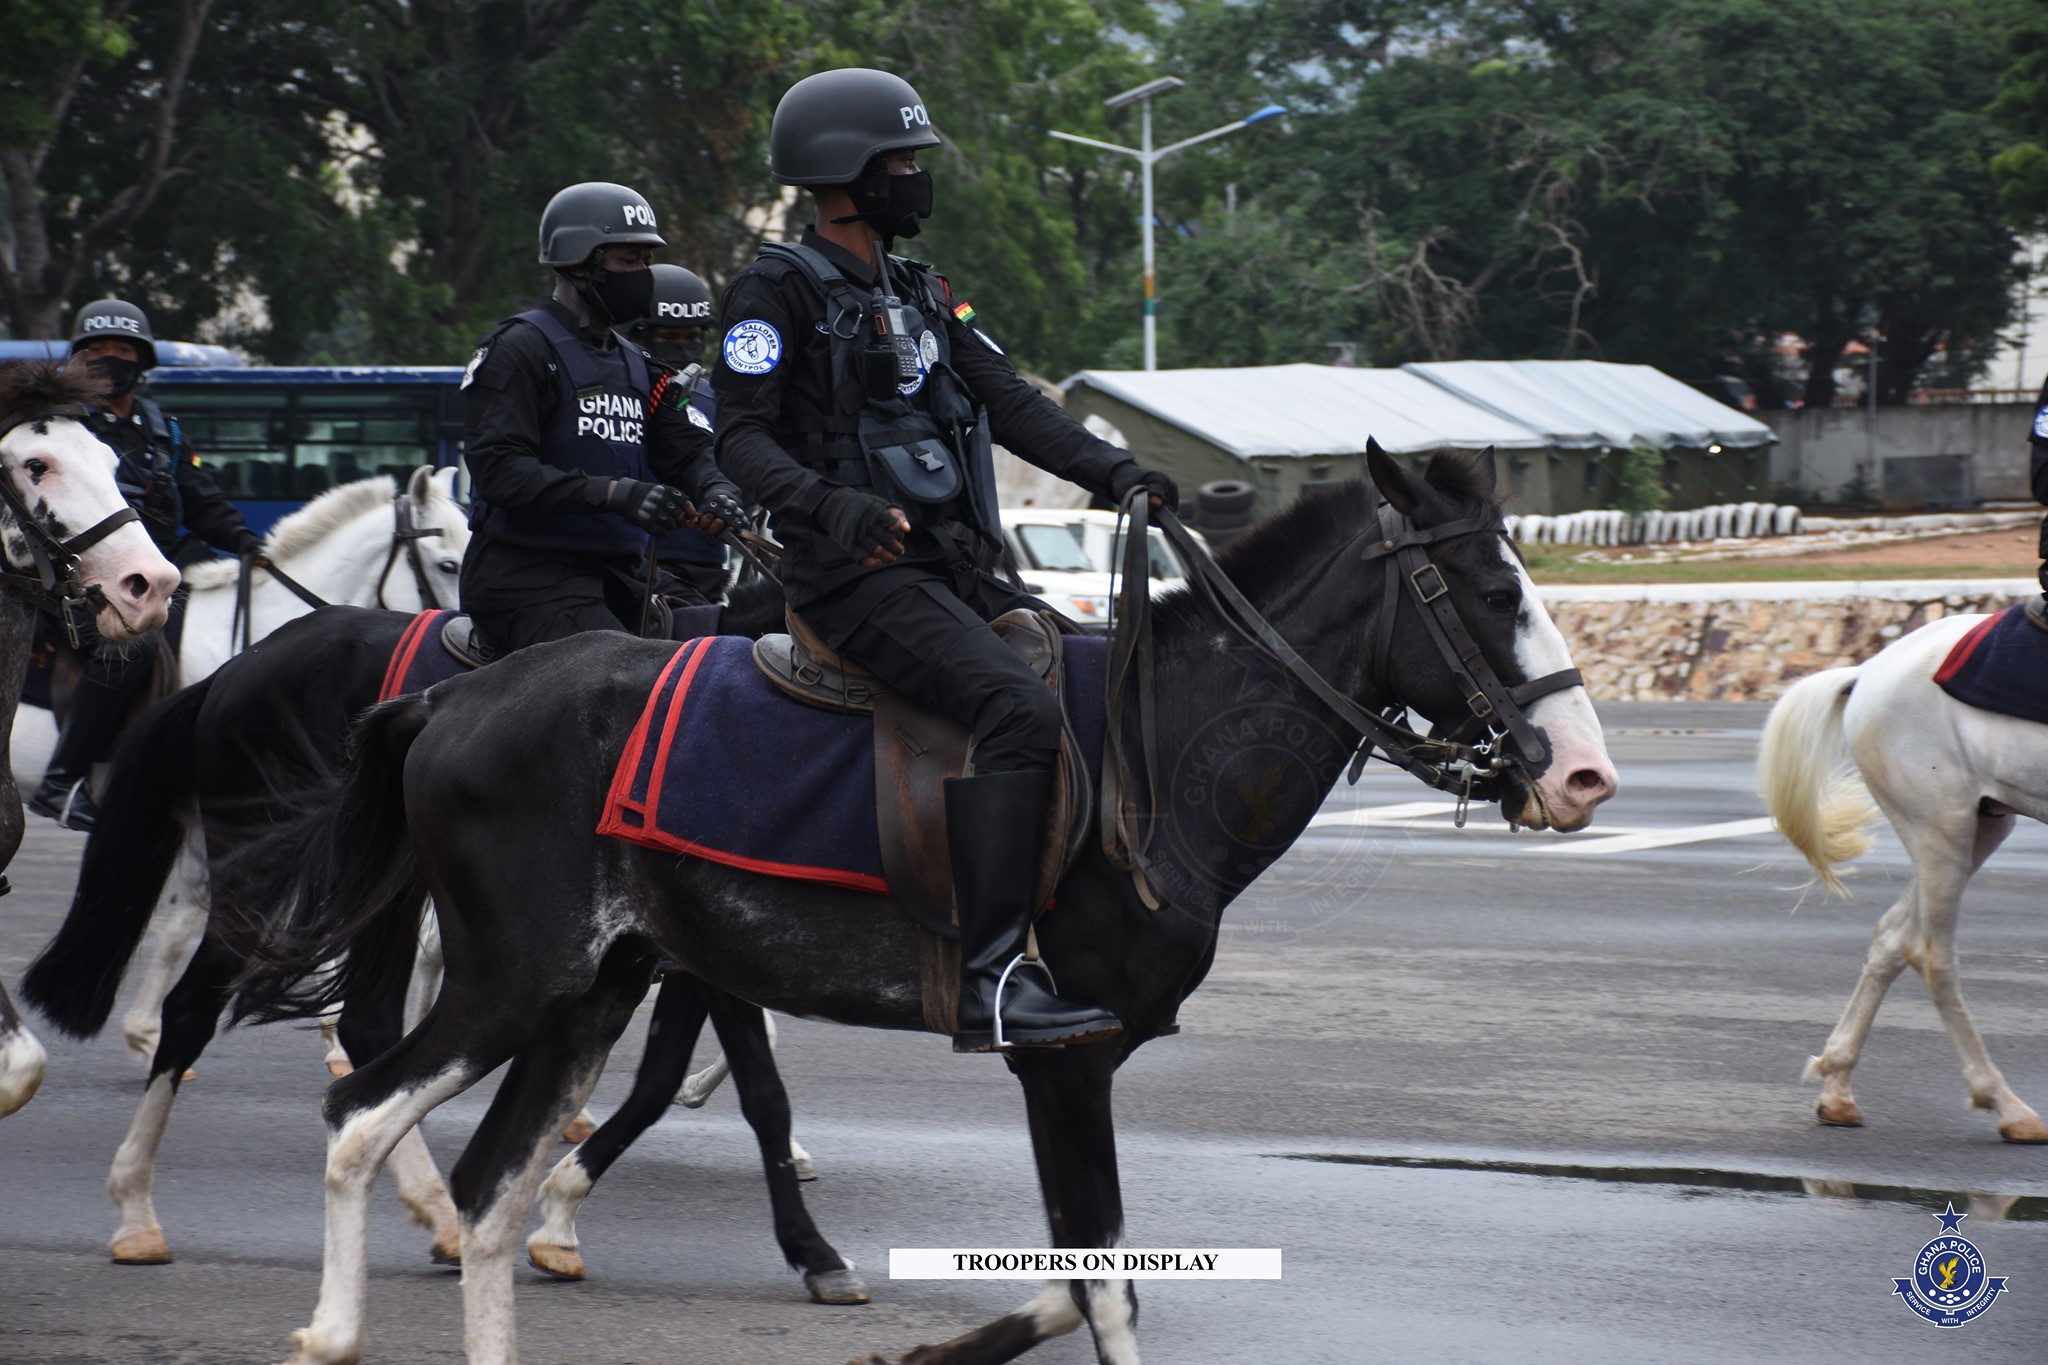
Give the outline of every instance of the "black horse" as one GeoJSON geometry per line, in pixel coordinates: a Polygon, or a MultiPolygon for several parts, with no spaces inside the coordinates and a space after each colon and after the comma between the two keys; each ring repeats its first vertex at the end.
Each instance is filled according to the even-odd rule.
{"type": "MultiPolygon", "coordinates": [[[[270,974],[247,982],[238,1010],[298,1018],[397,971],[429,892],[439,913],[448,969],[439,1001],[413,1032],[328,1092],[327,1249],[319,1308],[296,1340],[295,1365],[355,1360],[362,1348],[369,1191],[386,1152],[431,1110],[509,1060],[512,1065],[450,1182],[464,1225],[466,1340],[472,1365],[514,1362],[512,1257],[554,1133],[578,1108],[639,998],[650,962],[665,954],[718,988],[767,1007],[869,1027],[924,1029],[919,930],[891,900],[643,849],[593,833],[615,765],[671,646],[593,634],[546,646],[371,713],[359,728],[344,789],[291,830],[296,916],[270,974]],[[317,966],[348,949],[340,981],[321,981],[317,966]]],[[[1013,1052],[1055,1246],[1107,1249],[1124,1235],[1110,1101],[1113,1074],[1136,1047],[1166,1031],[1213,961],[1222,910],[1300,834],[1350,757],[1356,737],[1278,650],[1226,628],[1198,597],[1162,601],[1154,623],[1158,805],[1149,811],[1151,884],[1167,902],[1149,909],[1128,874],[1094,849],[1068,874],[1038,932],[1065,995],[1114,1009],[1124,1033],[1083,1047],[1013,1052]]],[[[1376,711],[1400,701],[1443,726],[1465,721],[1469,697],[1417,611],[1436,584],[1387,600],[1375,502],[1362,482],[1304,498],[1229,549],[1222,564],[1247,599],[1341,697],[1376,711]]],[[[1498,682],[1510,688],[1569,669],[1569,657],[1501,527],[1490,461],[1436,457],[1421,480],[1375,450],[1369,467],[1388,504],[1419,528],[1446,532],[1428,553],[1498,682]]],[[[1528,709],[1551,759],[1529,762],[1501,793],[1510,821],[1578,829],[1616,786],[1583,687],[1556,689],[1528,709]]],[[[1103,1362],[1135,1362],[1136,1299],[1127,1280],[1055,1281],[1028,1306],[947,1343],[910,1352],[905,1362],[1002,1362],[1087,1321],[1103,1362]]]]}
{"type": "MultiPolygon", "coordinates": [[[[141,719],[113,767],[68,919],[25,977],[23,994],[67,1034],[88,1038],[104,1027],[121,980],[185,840],[189,806],[200,804],[209,863],[238,866],[238,874],[216,879],[216,893],[250,877],[246,860],[262,857],[267,846],[251,841],[277,822],[293,794],[332,779],[353,720],[374,703],[409,613],[331,606],[294,621],[141,719]]],[[[722,995],[682,972],[665,976],[639,1076],[628,1104],[570,1156],[585,1190],[670,1105],[708,1013],[725,1047],[745,1114],[760,1138],[779,1245],[820,1303],[866,1302],[861,1279],[819,1232],[804,1206],[790,1155],[790,1111],[758,1008],[722,995]]],[[[182,1078],[212,1039],[249,945],[277,907],[216,894],[216,915],[163,1008],[161,1032],[143,1099],[109,1174],[108,1189],[122,1214],[110,1248],[117,1261],[150,1265],[172,1259],[151,1198],[154,1162],[182,1078]]],[[[392,1162],[409,1213],[434,1232],[434,1259],[451,1264],[459,1258],[459,1232],[438,1174],[418,1138],[409,1138],[392,1162]]],[[[352,1062],[368,1062],[402,1034],[403,984],[346,1001],[339,1031],[352,1062]]],[[[720,624],[731,632],[756,636],[780,621],[780,588],[765,581],[738,589],[720,624]]],[[[552,1248],[550,1272],[559,1274],[568,1248],[552,1248]]]]}

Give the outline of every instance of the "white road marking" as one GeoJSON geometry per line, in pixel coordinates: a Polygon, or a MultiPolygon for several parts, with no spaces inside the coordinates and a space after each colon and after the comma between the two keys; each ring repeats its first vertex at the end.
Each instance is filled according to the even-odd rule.
{"type": "Polygon", "coordinates": [[[1593,841],[1562,844],[1554,851],[1559,854],[1604,854],[1639,851],[1676,845],[1743,837],[1773,832],[1775,825],[1768,816],[1749,819],[1677,828],[1642,830],[1593,841]]]}
{"type": "Polygon", "coordinates": [[[1455,813],[1457,803],[1444,800],[1419,800],[1380,806],[1345,809],[1320,813],[1310,820],[1308,829],[1351,828],[1388,825],[1393,822],[1438,816],[1448,816],[1455,813]]]}

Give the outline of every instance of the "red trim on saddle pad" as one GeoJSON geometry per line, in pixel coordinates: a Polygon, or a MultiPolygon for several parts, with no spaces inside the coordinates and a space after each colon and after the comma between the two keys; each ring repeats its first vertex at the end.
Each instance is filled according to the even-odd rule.
{"type": "Polygon", "coordinates": [[[874,894],[890,894],[885,879],[843,869],[758,859],[696,843],[662,829],[660,805],[671,756],[690,691],[700,666],[718,637],[701,637],[683,642],[659,676],[618,761],[596,832],[646,847],[693,857],[766,875],[839,886],[874,894]],[[644,798],[634,797],[635,782],[644,766],[648,772],[644,798]],[[657,715],[662,723],[650,766],[646,762],[657,715]]]}
{"type": "Polygon", "coordinates": [[[2002,613],[1991,615],[1970,630],[1951,650],[1933,677],[1937,684],[1945,684],[1951,681],[1962,669],[1979,646],[2001,619],[2002,613]]]}
{"type": "Polygon", "coordinates": [[[407,626],[394,649],[377,699],[380,704],[404,694],[404,683],[411,669],[422,643],[449,613],[440,608],[420,612],[407,626]]]}

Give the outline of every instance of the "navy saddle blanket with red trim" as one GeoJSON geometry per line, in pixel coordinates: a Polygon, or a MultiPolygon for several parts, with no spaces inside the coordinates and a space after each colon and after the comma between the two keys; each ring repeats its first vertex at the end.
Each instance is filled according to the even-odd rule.
{"type": "MultiPolygon", "coordinates": [[[[445,648],[442,630],[456,612],[443,609],[421,612],[409,623],[393,651],[378,697],[379,703],[421,691],[469,670],[469,664],[445,648]]],[[[722,609],[716,605],[677,608],[673,625],[678,638],[686,638],[716,630],[722,609]]]]}
{"type": "Polygon", "coordinates": [[[2029,623],[2021,606],[2016,605],[1978,624],[1955,645],[1934,676],[1937,683],[1953,698],[1970,706],[2039,723],[2048,723],[2048,633],[2029,623]]]}
{"type": "MultiPolygon", "coordinates": [[[[615,770],[598,833],[765,874],[888,894],[878,835],[873,723],[869,716],[840,714],[794,701],[776,689],[757,669],[749,639],[725,636],[690,641],[681,646],[659,677],[615,770]]],[[[1063,643],[1065,699],[1077,742],[1093,769],[1099,764],[1103,743],[1105,639],[1069,636],[1063,643]]]]}

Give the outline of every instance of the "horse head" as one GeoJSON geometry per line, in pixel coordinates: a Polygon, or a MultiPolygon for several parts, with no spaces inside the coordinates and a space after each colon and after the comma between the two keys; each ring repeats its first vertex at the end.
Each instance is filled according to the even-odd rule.
{"type": "Polygon", "coordinates": [[[279,522],[266,541],[266,556],[328,602],[412,611],[457,605],[461,559],[469,538],[467,515],[453,497],[456,470],[422,467],[413,472],[399,493],[383,475],[339,485],[279,522]]]}
{"type": "MultiPolygon", "coordinates": [[[[1509,691],[1573,670],[1571,655],[1505,529],[1495,494],[1495,464],[1490,450],[1470,460],[1443,454],[1433,457],[1420,478],[1370,443],[1367,469],[1386,503],[1421,531],[1477,522],[1476,530],[1431,540],[1426,550],[1453,607],[1501,684],[1509,691]]],[[[1581,683],[1549,690],[1528,703],[1524,713],[1541,744],[1538,756],[1516,754],[1499,791],[1503,815],[1513,824],[1571,832],[1591,823],[1596,808],[1618,791],[1618,778],[1605,749],[1599,722],[1581,683]]],[[[1415,628],[1393,630],[1391,656],[1377,665],[1391,695],[1450,735],[1481,733],[1485,725],[1474,715],[1470,687],[1424,625],[1420,595],[1403,585],[1397,620],[1413,622],[1415,628]]]]}
{"type": "Polygon", "coordinates": [[[80,587],[99,590],[101,602],[93,620],[102,639],[115,642],[135,639],[164,624],[181,575],[159,552],[131,510],[116,481],[117,455],[82,423],[83,406],[104,397],[98,389],[49,362],[15,361],[0,366],[0,422],[8,427],[0,438],[0,471],[14,497],[0,502],[0,539],[10,571],[38,575],[37,552],[49,559],[75,552],[80,587]],[[103,525],[126,514],[129,519],[102,532],[103,525]],[[27,526],[15,507],[26,511],[27,526]]]}

